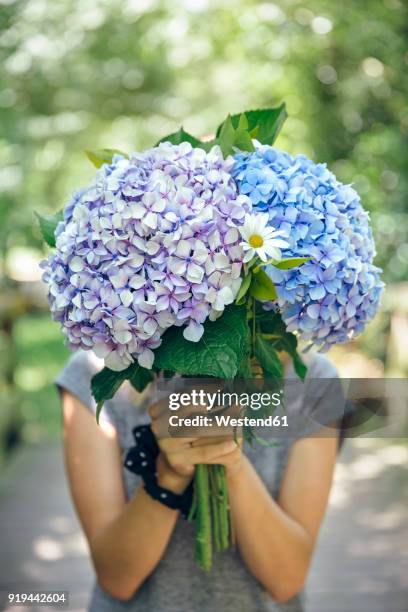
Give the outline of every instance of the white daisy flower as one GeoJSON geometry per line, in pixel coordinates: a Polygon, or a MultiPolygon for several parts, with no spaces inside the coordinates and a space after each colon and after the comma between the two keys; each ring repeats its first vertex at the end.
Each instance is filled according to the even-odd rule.
{"type": "Polygon", "coordinates": [[[272,227],[267,225],[269,218],[268,213],[262,214],[246,214],[243,226],[239,228],[243,240],[240,244],[246,252],[243,261],[244,263],[249,262],[256,254],[264,262],[271,258],[277,261],[281,260],[281,249],[289,247],[288,242],[278,237],[284,235],[284,231],[277,231],[272,227]]]}

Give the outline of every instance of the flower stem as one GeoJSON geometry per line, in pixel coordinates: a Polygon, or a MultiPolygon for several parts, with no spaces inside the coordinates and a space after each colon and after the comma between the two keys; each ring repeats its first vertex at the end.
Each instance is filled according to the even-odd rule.
{"type": "Polygon", "coordinates": [[[216,476],[218,488],[219,500],[218,504],[219,508],[220,528],[220,540],[221,550],[224,550],[228,548],[230,543],[230,528],[228,496],[227,482],[226,480],[225,467],[221,465],[216,465],[216,476]]]}
{"type": "Polygon", "coordinates": [[[255,355],[255,350],[256,330],[256,302],[254,298],[252,301],[252,353],[254,357],[255,355]]]}
{"type": "Polygon", "coordinates": [[[217,552],[222,551],[221,538],[221,530],[218,493],[216,474],[216,466],[208,466],[210,481],[210,494],[211,502],[212,518],[212,522],[214,541],[215,548],[217,552]]]}
{"type": "Polygon", "coordinates": [[[196,516],[197,508],[197,489],[198,488],[194,487],[193,492],[192,503],[187,517],[188,521],[192,521],[195,520],[196,516]]]}
{"type": "Polygon", "coordinates": [[[210,501],[209,478],[209,470],[207,465],[200,464],[196,466],[195,475],[195,488],[197,497],[196,518],[196,558],[198,563],[201,568],[207,571],[211,569],[212,561],[212,536],[211,513],[210,501]]]}

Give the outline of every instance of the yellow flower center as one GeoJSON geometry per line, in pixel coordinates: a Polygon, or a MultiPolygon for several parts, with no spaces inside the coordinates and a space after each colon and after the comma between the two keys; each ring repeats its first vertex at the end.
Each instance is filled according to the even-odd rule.
{"type": "Polygon", "coordinates": [[[249,237],[249,243],[251,247],[256,248],[262,247],[264,243],[263,237],[257,234],[254,234],[249,237]]]}

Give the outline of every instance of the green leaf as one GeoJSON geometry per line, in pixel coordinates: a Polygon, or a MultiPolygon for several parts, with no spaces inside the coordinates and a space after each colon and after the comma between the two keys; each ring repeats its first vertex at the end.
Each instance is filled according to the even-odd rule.
{"type": "Polygon", "coordinates": [[[236,297],[235,302],[238,306],[244,303],[244,298],[248,291],[251,283],[252,278],[252,274],[250,273],[243,278],[240,288],[236,297]]]}
{"type": "Polygon", "coordinates": [[[295,258],[291,258],[283,259],[278,262],[271,264],[273,265],[277,268],[284,270],[286,270],[301,266],[303,264],[308,261],[309,261],[313,258],[310,257],[293,257],[295,258]]]}
{"type": "Polygon", "coordinates": [[[246,114],[248,121],[250,130],[254,127],[258,126],[257,139],[262,144],[272,145],[275,141],[281,129],[283,124],[287,117],[286,107],[284,103],[279,106],[274,108],[256,110],[247,112],[246,114]]]}
{"type": "Polygon", "coordinates": [[[99,424],[99,415],[105,401],[112,399],[125,380],[129,380],[132,385],[137,391],[141,392],[154,377],[153,371],[148,370],[140,366],[136,363],[132,363],[127,369],[117,372],[105,367],[91,378],[91,388],[92,394],[97,404],[97,410],[96,415],[97,421],[99,424]]]}
{"type": "Polygon", "coordinates": [[[118,154],[123,156],[126,158],[128,157],[126,153],[116,149],[101,149],[97,150],[86,150],[85,153],[90,161],[91,161],[96,168],[100,168],[104,163],[111,163],[114,155],[118,154]]]}
{"type": "Polygon", "coordinates": [[[238,129],[235,133],[234,141],[233,146],[243,151],[247,151],[251,152],[256,150],[252,140],[250,133],[246,130],[238,129]]]}
{"type": "Polygon", "coordinates": [[[225,158],[227,156],[233,152],[233,147],[235,139],[235,130],[232,124],[230,114],[228,116],[222,125],[222,127],[218,136],[218,143],[225,158]]]}
{"type": "Polygon", "coordinates": [[[297,375],[304,381],[307,371],[307,367],[303,361],[297,350],[297,339],[294,334],[286,330],[286,326],[279,313],[269,311],[269,312],[258,309],[257,316],[257,320],[262,333],[267,335],[267,337],[272,343],[274,347],[277,351],[283,351],[287,353],[291,356],[294,368],[297,375]]]}
{"type": "MultiPolygon", "coordinates": [[[[285,105],[284,103],[279,106],[271,108],[247,111],[229,117],[233,128],[237,128],[240,122],[241,115],[244,114],[248,122],[248,130],[252,137],[256,137],[261,144],[267,144],[272,145],[276,138],[287,116],[285,105]]],[[[217,138],[221,133],[221,131],[225,122],[224,122],[217,128],[217,138]]]]}
{"type": "Polygon", "coordinates": [[[206,148],[203,146],[207,143],[204,143],[187,132],[181,127],[177,132],[173,133],[162,138],[157,142],[155,146],[157,146],[163,142],[169,142],[175,145],[179,145],[183,142],[188,142],[195,148],[206,148]]]}
{"type": "Polygon", "coordinates": [[[199,375],[230,379],[235,377],[239,367],[248,348],[248,340],[249,332],[246,315],[246,306],[231,305],[226,308],[222,316],[213,322],[207,320],[204,326],[205,330],[203,335],[199,342],[193,342],[186,340],[183,336],[183,327],[172,327],[162,336],[162,344],[155,351],[155,366],[159,368],[177,372],[182,375],[199,375]]]}
{"type": "Polygon", "coordinates": [[[36,217],[37,217],[41,233],[44,241],[51,247],[55,247],[56,243],[55,238],[55,231],[57,226],[59,222],[63,220],[63,210],[56,212],[56,214],[52,215],[43,216],[38,213],[35,213],[36,217]]]}
{"type": "Polygon", "coordinates": [[[261,304],[256,304],[256,317],[259,324],[262,332],[268,334],[275,334],[282,335],[286,333],[286,326],[279,312],[273,311],[266,311],[261,304]]]}
{"type": "Polygon", "coordinates": [[[96,402],[105,401],[109,399],[112,399],[124,381],[129,378],[128,368],[119,372],[110,369],[105,366],[101,371],[94,375],[91,380],[91,388],[92,394],[96,402]]]}
{"type": "Polygon", "coordinates": [[[256,274],[260,269],[265,267],[269,265],[272,265],[277,268],[286,270],[294,268],[300,266],[304,263],[313,259],[309,257],[299,258],[288,258],[279,260],[271,259],[260,263],[253,269],[256,274]]]}
{"type": "Polygon", "coordinates": [[[248,130],[249,128],[248,120],[244,112],[240,114],[237,128],[243,130],[248,130]]]}
{"type": "Polygon", "coordinates": [[[292,360],[295,371],[301,380],[304,380],[306,376],[307,372],[307,367],[306,365],[300,356],[297,350],[294,350],[294,351],[290,353],[292,357],[292,360]]]}
{"type": "Polygon", "coordinates": [[[101,401],[97,403],[96,410],[96,419],[98,426],[99,424],[100,414],[104,404],[104,401],[101,401]]]}
{"type": "Polygon", "coordinates": [[[233,125],[230,116],[224,121],[218,134],[216,141],[219,145],[224,156],[225,157],[233,153],[237,148],[243,151],[254,151],[255,149],[252,140],[252,138],[248,130],[248,121],[245,114],[243,113],[237,117],[236,126],[233,125]]]}
{"type": "Polygon", "coordinates": [[[276,300],[278,296],[274,284],[270,278],[262,269],[253,274],[250,289],[250,294],[258,300],[265,301],[271,301],[276,300]]]}
{"type": "Polygon", "coordinates": [[[112,398],[118,390],[122,384],[127,378],[127,369],[120,372],[113,371],[106,367],[104,367],[101,371],[94,375],[91,380],[91,392],[97,404],[96,415],[96,419],[98,423],[101,410],[105,401],[112,398]]]}
{"type": "Polygon", "coordinates": [[[258,360],[264,371],[264,373],[277,378],[282,378],[283,374],[283,366],[278,354],[272,344],[257,334],[255,340],[255,356],[258,360]]]}
{"type": "Polygon", "coordinates": [[[250,379],[253,377],[251,365],[250,354],[249,350],[244,356],[239,366],[238,370],[237,375],[239,378],[250,379]]]}
{"type": "Polygon", "coordinates": [[[129,367],[133,368],[132,369],[129,378],[131,384],[138,392],[142,392],[145,388],[154,378],[154,374],[153,370],[149,370],[136,363],[129,367]]]}

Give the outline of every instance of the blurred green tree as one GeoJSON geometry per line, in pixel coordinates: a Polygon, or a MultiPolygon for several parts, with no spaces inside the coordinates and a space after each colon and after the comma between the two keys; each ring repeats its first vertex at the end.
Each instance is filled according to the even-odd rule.
{"type": "Polygon", "coordinates": [[[70,191],[88,179],[93,171],[82,154],[82,149],[105,146],[136,150],[153,144],[157,138],[182,123],[197,135],[210,132],[226,113],[286,100],[290,117],[277,145],[327,162],[343,181],[354,182],[372,216],[377,236],[380,263],[384,266],[388,281],[405,278],[408,266],[407,221],[407,151],[408,111],[405,103],[408,87],[404,41],[407,6],[398,0],[363,0],[345,5],[327,0],[258,2],[254,1],[168,0],[30,0],[2,1],[0,44],[3,74],[0,96],[2,131],[0,143],[1,174],[0,227],[2,246],[39,244],[31,213],[36,209],[45,212],[60,208],[70,191]]]}
{"type": "MultiPolygon", "coordinates": [[[[405,42],[408,7],[402,0],[363,0],[353,3],[334,3],[327,0],[276,0],[272,2],[211,0],[0,0],[0,229],[0,254],[24,271],[26,261],[16,247],[42,248],[34,217],[34,210],[47,214],[61,208],[71,192],[90,180],[94,170],[82,150],[103,147],[136,150],[153,145],[158,139],[181,125],[196,135],[209,134],[228,113],[287,101],[289,118],[276,145],[293,153],[301,151],[317,161],[326,161],[342,181],[354,183],[372,217],[379,252],[378,263],[384,267],[386,282],[397,281],[408,277],[408,157],[407,56],[405,42]]],[[[59,430],[55,393],[49,384],[66,357],[57,325],[50,323],[49,314],[21,316],[17,324],[0,316],[0,390],[15,385],[18,399],[13,399],[35,436],[42,427],[54,432],[59,430]],[[16,367],[11,368],[10,338],[14,343],[16,367]]],[[[366,335],[366,349],[383,358],[386,345],[380,328],[375,324],[375,333],[366,335]]],[[[0,269],[1,293],[9,299],[11,283],[0,269]]]]}

